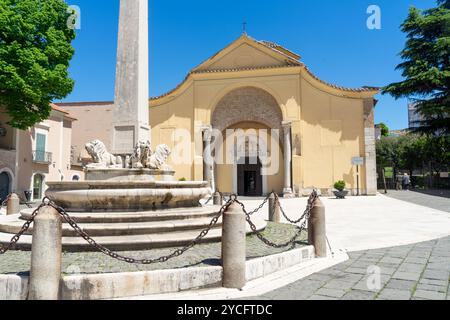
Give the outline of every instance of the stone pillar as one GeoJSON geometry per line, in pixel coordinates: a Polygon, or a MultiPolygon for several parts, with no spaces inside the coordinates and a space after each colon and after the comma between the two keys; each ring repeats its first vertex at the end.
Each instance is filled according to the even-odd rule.
{"type": "Polygon", "coordinates": [[[279,205],[277,197],[274,193],[272,193],[269,198],[269,221],[276,223],[281,223],[280,205],[279,205]]]}
{"type": "Polygon", "coordinates": [[[283,125],[284,148],[284,185],[283,196],[287,198],[291,198],[295,196],[292,189],[292,179],[291,175],[292,165],[292,154],[291,131],[291,122],[283,122],[282,127],[283,125]]]}
{"type": "Polygon", "coordinates": [[[365,166],[366,188],[366,195],[376,195],[377,191],[376,150],[375,132],[374,117],[374,98],[364,99],[364,126],[365,140],[365,166]]]}
{"type": "Polygon", "coordinates": [[[216,191],[213,195],[213,203],[214,205],[218,205],[222,206],[223,202],[223,199],[221,194],[219,193],[221,192],[216,191]]]}
{"type": "Polygon", "coordinates": [[[55,300],[59,299],[60,281],[61,277],[62,227],[62,220],[60,215],[53,207],[48,206],[41,208],[34,221],[32,241],[31,266],[30,271],[29,300],[55,300]]]}
{"type": "Polygon", "coordinates": [[[20,200],[17,194],[13,193],[14,194],[11,194],[7,202],[7,215],[11,215],[18,214],[20,211],[20,200]]]}
{"type": "Polygon", "coordinates": [[[246,216],[242,209],[237,203],[233,203],[223,215],[222,236],[222,255],[223,277],[223,287],[237,289],[242,289],[246,283],[246,216]]]}
{"type": "Polygon", "coordinates": [[[327,246],[326,229],[325,208],[321,200],[317,199],[311,212],[310,217],[308,221],[308,240],[309,244],[314,246],[316,255],[316,257],[321,258],[327,257],[327,246]]]}
{"type": "Polygon", "coordinates": [[[212,154],[212,150],[211,146],[212,140],[212,129],[208,127],[203,130],[203,140],[204,144],[203,157],[203,177],[204,181],[208,181],[210,185],[210,186],[215,192],[214,177],[214,160],[212,154]]]}
{"type": "Polygon", "coordinates": [[[151,141],[151,135],[149,123],[149,101],[148,46],[148,0],[120,0],[120,10],[118,40],[116,71],[115,96],[115,106],[113,115],[112,140],[112,145],[111,150],[113,154],[132,154],[135,146],[138,141],[151,141]]]}

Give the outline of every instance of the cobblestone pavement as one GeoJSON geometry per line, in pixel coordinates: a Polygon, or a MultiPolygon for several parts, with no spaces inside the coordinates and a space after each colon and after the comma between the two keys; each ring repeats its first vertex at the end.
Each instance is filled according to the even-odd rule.
{"type": "MultiPolygon", "coordinates": [[[[170,269],[186,267],[220,265],[221,243],[211,243],[209,244],[202,244],[195,247],[181,256],[164,263],[143,266],[139,265],[129,264],[115,260],[100,253],[63,253],[63,273],[69,274],[129,272],[164,269],[170,269]]],[[[0,255],[0,274],[15,273],[25,273],[29,271],[30,260],[31,256],[30,252],[16,251],[10,251],[4,255],[0,255]]],[[[284,249],[275,249],[267,246],[254,236],[247,237],[247,258],[251,259],[278,253],[300,247],[306,244],[307,235],[306,232],[300,236],[299,241],[295,246],[284,249]]],[[[269,223],[264,233],[266,237],[278,243],[281,243],[292,238],[295,234],[297,229],[291,225],[269,223]]],[[[130,256],[136,258],[152,258],[162,256],[173,252],[174,248],[167,249],[157,249],[148,251],[122,252],[123,255],[130,256]]]]}
{"type": "Polygon", "coordinates": [[[255,299],[282,300],[373,300],[446,300],[450,300],[449,282],[450,270],[450,237],[406,246],[356,252],[349,254],[350,260],[310,276],[287,286],[264,295],[255,299]],[[379,287],[377,287],[377,270],[379,270],[379,287]]]}
{"type": "MultiPolygon", "coordinates": [[[[436,190],[434,194],[428,194],[420,192],[410,191],[404,191],[388,190],[386,196],[400,200],[410,202],[416,204],[443,211],[450,212],[450,201],[449,192],[445,191],[439,192],[436,190]]],[[[380,193],[384,194],[384,191],[380,193]]]]}
{"type": "MultiPolygon", "coordinates": [[[[260,299],[281,300],[285,299],[310,300],[416,300],[450,300],[450,236],[440,239],[403,246],[381,249],[360,251],[349,253],[350,259],[343,263],[317,273],[284,287],[256,298],[260,299]],[[375,289],[372,285],[377,283],[375,273],[378,269],[380,273],[380,286],[375,289]]],[[[388,196],[401,200],[449,212],[450,206],[450,199],[413,192],[399,191],[390,191],[388,196]]]]}

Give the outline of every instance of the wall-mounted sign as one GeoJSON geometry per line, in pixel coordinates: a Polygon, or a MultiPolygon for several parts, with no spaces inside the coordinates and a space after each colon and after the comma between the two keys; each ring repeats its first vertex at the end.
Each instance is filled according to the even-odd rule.
{"type": "Polygon", "coordinates": [[[352,165],[359,166],[365,165],[364,164],[364,157],[353,157],[352,160],[352,165]]]}

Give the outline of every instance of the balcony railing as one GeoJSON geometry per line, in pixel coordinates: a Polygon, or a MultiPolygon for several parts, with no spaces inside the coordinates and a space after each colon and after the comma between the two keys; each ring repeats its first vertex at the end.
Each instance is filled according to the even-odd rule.
{"type": "Polygon", "coordinates": [[[33,161],[34,163],[45,164],[51,164],[52,162],[52,153],[48,152],[35,150],[34,152],[33,150],[33,161]]]}

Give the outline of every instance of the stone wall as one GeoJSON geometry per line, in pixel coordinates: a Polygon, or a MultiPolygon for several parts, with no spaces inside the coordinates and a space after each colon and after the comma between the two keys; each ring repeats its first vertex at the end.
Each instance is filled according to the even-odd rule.
{"type": "Polygon", "coordinates": [[[365,136],[364,138],[365,144],[365,157],[366,179],[366,195],[377,195],[377,182],[376,159],[376,144],[375,137],[374,114],[374,99],[364,99],[364,124],[365,128],[364,132],[365,136]]]}
{"type": "Polygon", "coordinates": [[[266,125],[272,129],[277,129],[281,131],[281,124],[283,120],[282,112],[275,99],[270,94],[263,90],[253,87],[245,87],[234,90],[221,99],[213,113],[212,120],[212,124],[213,128],[218,129],[222,131],[230,126],[243,121],[252,121],[261,123],[266,125]]]}

